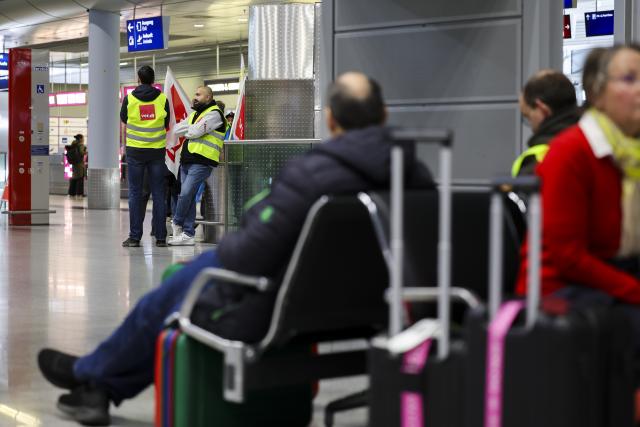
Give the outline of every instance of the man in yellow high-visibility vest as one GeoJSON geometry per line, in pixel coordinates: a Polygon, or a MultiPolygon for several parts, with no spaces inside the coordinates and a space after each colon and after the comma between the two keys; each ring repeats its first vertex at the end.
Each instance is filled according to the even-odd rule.
{"type": "Polygon", "coordinates": [[[139,85],[132,93],[124,97],[120,113],[121,120],[126,126],[126,148],[130,229],[128,238],[122,243],[123,247],[138,247],[143,234],[143,224],[146,206],[142,196],[143,181],[146,170],[148,176],[153,202],[152,222],[156,240],[156,246],[166,247],[166,212],[164,178],[167,169],[165,164],[166,130],[169,124],[170,113],[168,100],[160,90],[152,86],[155,79],[154,70],[148,66],[141,66],[137,73],[139,85]]]}
{"type": "Polygon", "coordinates": [[[581,116],[577,106],[576,95],[574,87],[570,80],[560,71],[546,69],[538,72],[528,80],[519,98],[519,105],[523,117],[528,123],[533,133],[527,142],[527,148],[517,158],[512,165],[511,176],[530,175],[534,174],[537,164],[541,163],[549,148],[548,143],[559,133],[570,126],[575,125],[581,116]]]}
{"type": "Polygon", "coordinates": [[[218,164],[223,146],[227,123],[220,108],[213,98],[213,93],[210,87],[202,86],[197,88],[192,104],[193,111],[188,118],[179,123],[175,127],[175,134],[186,138],[181,150],[180,165],[180,172],[181,190],[175,210],[172,224],[173,234],[168,244],[172,246],[191,246],[195,244],[195,228],[196,206],[195,195],[201,184],[210,176],[212,171],[218,164]]]}

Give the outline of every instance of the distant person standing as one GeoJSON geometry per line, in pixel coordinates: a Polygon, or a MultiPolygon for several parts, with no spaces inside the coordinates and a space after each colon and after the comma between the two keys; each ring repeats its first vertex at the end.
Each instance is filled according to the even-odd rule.
{"type": "Polygon", "coordinates": [[[84,138],[82,134],[78,134],[74,136],[74,140],[71,144],[66,146],[66,157],[68,162],[72,167],[72,178],[70,179],[68,192],[69,196],[76,197],[82,197],[84,194],[84,184],[85,170],[84,159],[86,152],[86,148],[84,144],[84,138]]]}
{"type": "Polygon", "coordinates": [[[226,118],[227,121],[229,126],[231,126],[233,123],[233,119],[234,121],[235,114],[233,110],[232,110],[228,112],[225,118],[226,118]]]}
{"type": "Polygon", "coordinates": [[[192,104],[193,111],[187,119],[177,124],[175,128],[176,135],[180,136],[184,135],[186,139],[182,148],[180,163],[180,174],[181,188],[173,218],[172,227],[172,237],[169,241],[169,245],[176,246],[191,246],[195,244],[196,193],[201,184],[210,176],[213,168],[217,166],[219,161],[227,125],[222,111],[213,98],[213,92],[207,85],[197,88],[192,104]]]}
{"type": "Polygon", "coordinates": [[[165,219],[166,212],[165,203],[164,177],[166,168],[165,163],[166,131],[169,124],[170,113],[168,100],[162,92],[152,86],[155,79],[155,74],[152,68],[146,65],[139,68],[137,73],[139,86],[123,99],[120,115],[122,121],[126,126],[126,148],[128,187],[128,197],[130,228],[129,237],[122,243],[123,247],[138,247],[143,233],[144,208],[143,197],[143,185],[145,170],[147,170],[153,202],[152,222],[156,240],[156,246],[167,247],[165,219]]]}

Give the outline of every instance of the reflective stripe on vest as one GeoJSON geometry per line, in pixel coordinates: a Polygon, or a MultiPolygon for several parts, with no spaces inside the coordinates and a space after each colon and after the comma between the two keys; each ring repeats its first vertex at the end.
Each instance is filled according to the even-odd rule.
{"type": "Polygon", "coordinates": [[[530,156],[535,156],[537,163],[541,163],[550,148],[547,144],[540,144],[529,148],[522,153],[513,163],[511,173],[513,177],[517,177],[521,171],[522,165],[525,159],[530,156]]]}
{"type": "Polygon", "coordinates": [[[148,102],[141,101],[132,94],[128,95],[126,135],[126,145],[138,148],[165,148],[166,144],[166,131],[164,126],[164,122],[167,115],[165,108],[167,98],[163,92],[158,97],[152,101],[148,102]]]}
{"type": "MultiPolygon", "coordinates": [[[[188,146],[188,151],[191,153],[200,155],[215,162],[219,162],[220,154],[222,150],[225,132],[214,130],[197,138],[189,139],[188,146]]],[[[194,122],[195,112],[192,112],[188,119],[190,125],[198,122],[209,113],[217,110],[222,118],[221,111],[217,105],[213,105],[202,112],[194,122]]]]}

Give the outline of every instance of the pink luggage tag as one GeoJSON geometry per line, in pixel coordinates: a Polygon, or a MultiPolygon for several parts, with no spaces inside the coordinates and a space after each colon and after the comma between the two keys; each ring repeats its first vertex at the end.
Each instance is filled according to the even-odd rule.
{"type": "Polygon", "coordinates": [[[502,406],[503,384],[505,339],[508,332],[519,313],[524,307],[524,301],[510,301],[503,304],[488,328],[488,335],[486,365],[485,396],[485,414],[484,427],[501,427],[502,421],[502,406]]]}

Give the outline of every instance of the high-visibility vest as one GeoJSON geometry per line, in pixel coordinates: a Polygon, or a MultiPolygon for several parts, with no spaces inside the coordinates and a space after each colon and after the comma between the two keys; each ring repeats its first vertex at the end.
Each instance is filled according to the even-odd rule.
{"type": "Polygon", "coordinates": [[[188,123],[191,125],[198,122],[207,114],[217,110],[223,119],[223,124],[218,128],[197,138],[189,139],[187,147],[190,153],[197,154],[219,163],[220,153],[222,150],[226,129],[225,120],[221,110],[217,105],[213,105],[202,112],[195,121],[194,118],[196,113],[192,112],[188,119],[188,123]],[[225,129],[220,132],[219,128],[225,129]]]}
{"type": "Polygon", "coordinates": [[[165,119],[167,115],[165,108],[167,98],[163,92],[157,98],[149,102],[145,102],[138,99],[132,94],[128,94],[128,101],[127,112],[128,118],[126,126],[126,145],[131,147],[142,148],[165,148],[166,144],[166,138],[165,119]]]}
{"type": "Polygon", "coordinates": [[[511,173],[513,177],[517,177],[519,174],[523,163],[525,159],[530,156],[535,156],[536,160],[540,164],[549,150],[549,146],[546,144],[540,144],[529,148],[522,153],[513,163],[511,173]]]}

